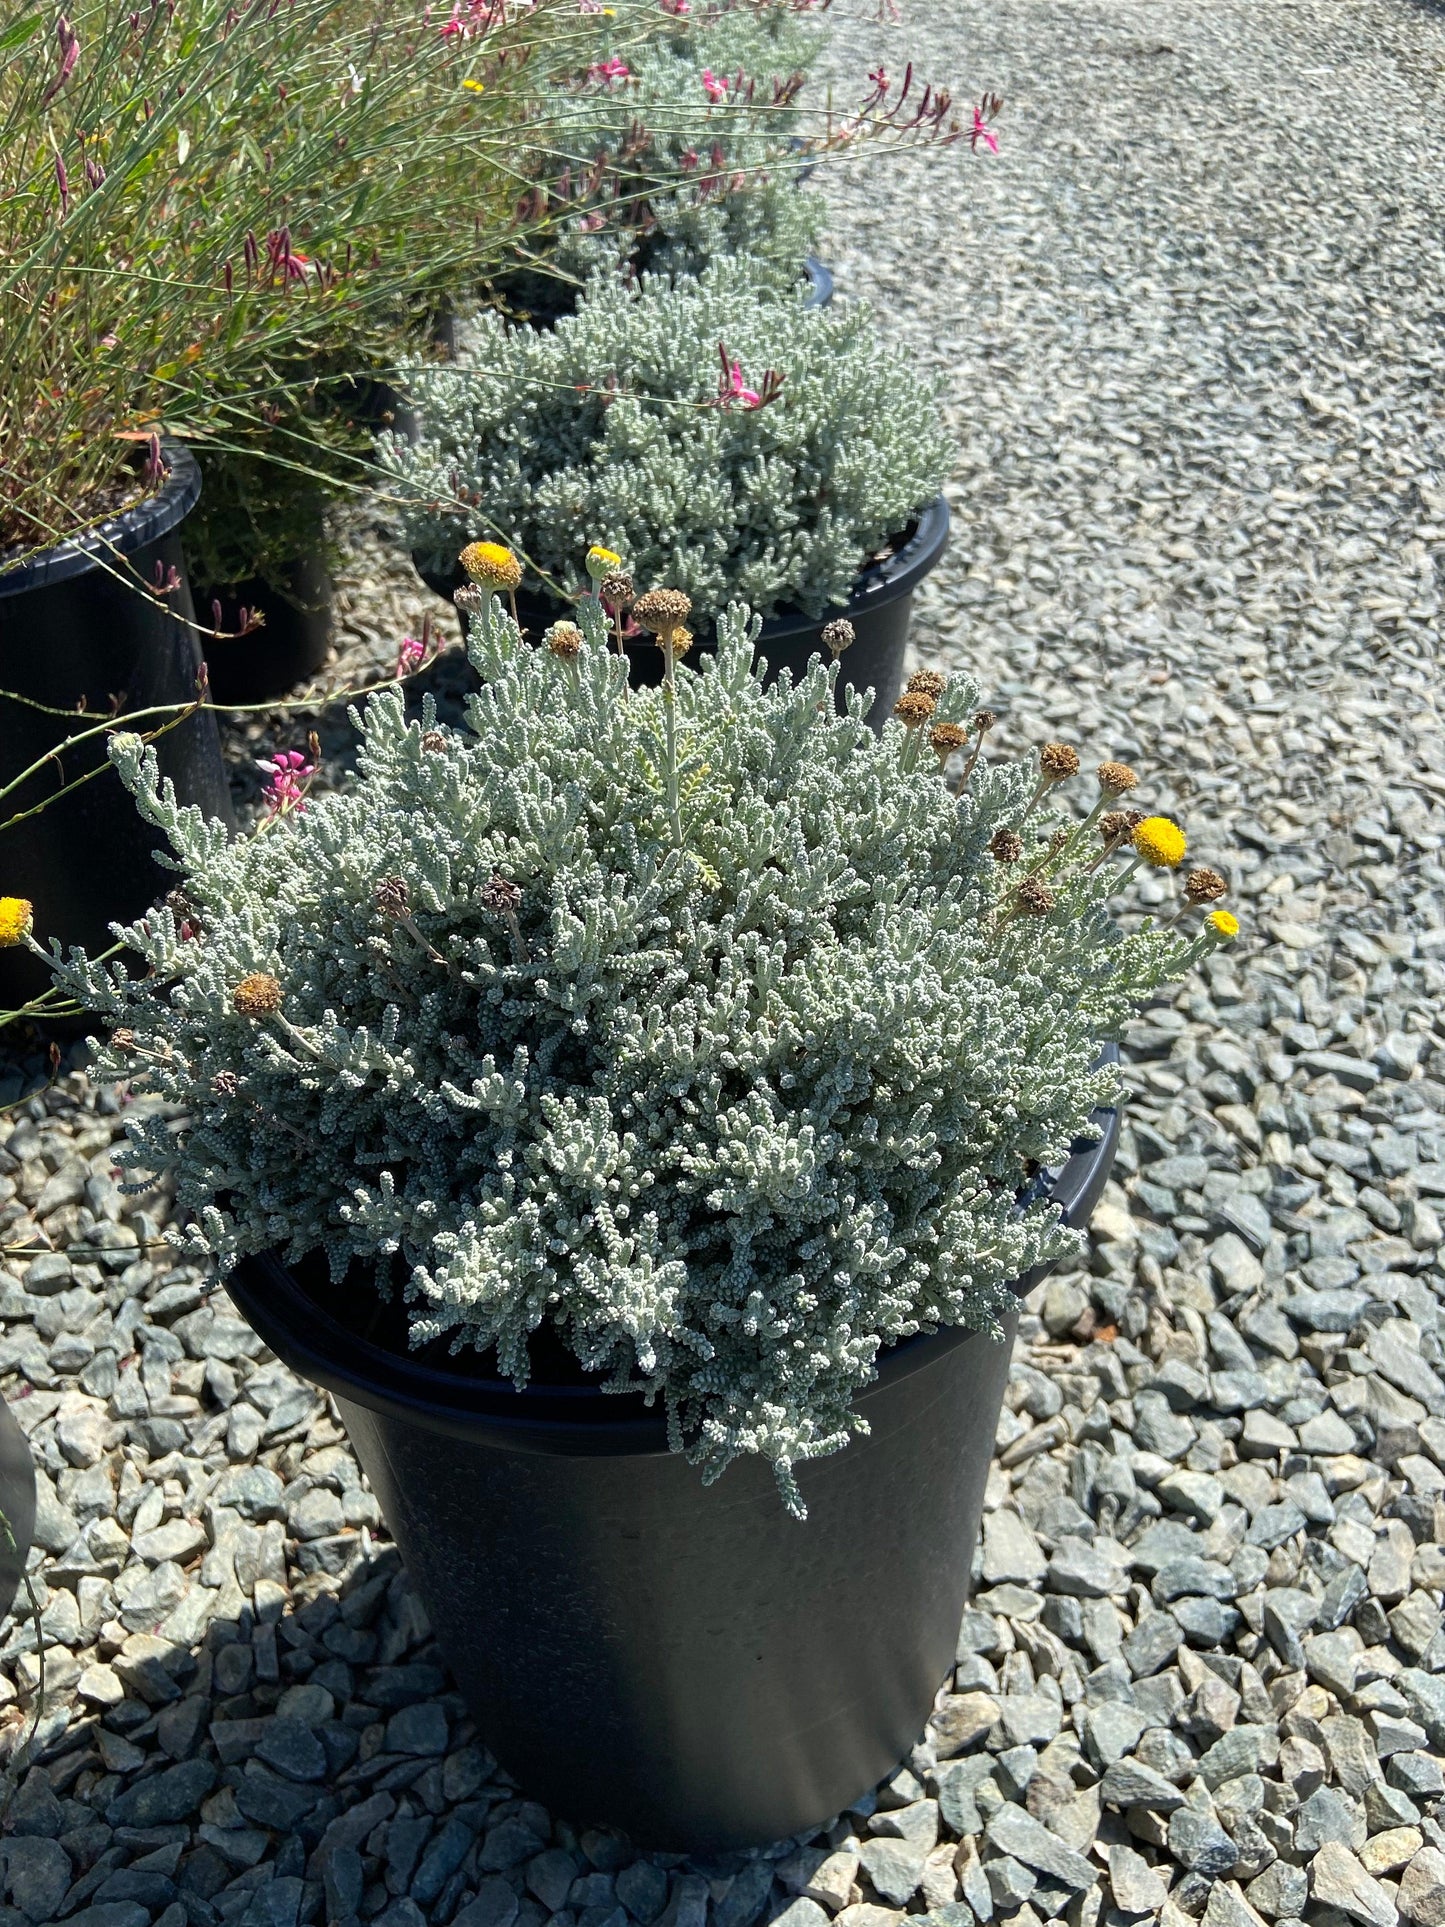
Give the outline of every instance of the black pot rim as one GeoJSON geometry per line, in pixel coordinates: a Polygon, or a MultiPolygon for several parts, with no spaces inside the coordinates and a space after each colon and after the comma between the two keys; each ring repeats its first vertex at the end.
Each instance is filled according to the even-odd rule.
{"type": "Polygon", "coordinates": [[[58,584],[93,568],[101,554],[126,556],[157,542],[179,525],[194,507],[201,493],[201,474],[193,454],[183,443],[166,438],[161,444],[169,472],[160,491],[74,538],[69,538],[24,563],[0,572],[0,596],[15,595],[58,584]]]}
{"type": "Polygon", "coordinates": [[[882,561],[870,564],[859,573],[847,602],[821,616],[810,616],[798,610],[783,610],[764,620],[759,645],[809,634],[836,615],[853,616],[909,595],[940,560],[949,542],[951,518],[947,498],[940,493],[921,510],[909,540],[882,561]]]}
{"type": "MultiPolygon", "coordinates": [[[[851,617],[868,613],[911,594],[921,580],[935,567],[946,550],[950,537],[951,515],[946,497],[940,494],[920,510],[908,540],[882,561],[871,563],[861,570],[847,600],[814,617],[796,609],[784,609],[763,620],[759,645],[815,636],[820,627],[837,616],[851,617]]],[[[439,595],[449,597],[461,571],[445,578],[424,564],[421,551],[413,551],[413,564],[422,580],[439,595]]],[[[519,601],[556,613],[554,620],[572,616],[577,605],[524,589],[519,592],[519,601]]]]}
{"type": "MultiPolygon", "coordinates": [[[[484,1431],[507,1449],[569,1455],[663,1455],[668,1451],[665,1412],[660,1401],[648,1409],[639,1394],[609,1395],[596,1386],[530,1386],[519,1393],[508,1380],[470,1379],[387,1349],[347,1329],[313,1300],[275,1250],[242,1258],[225,1283],[233,1301],[271,1350],[297,1373],[347,1401],[426,1429],[473,1440],[484,1431]]],[[[1117,1107],[1094,1111],[1089,1127],[1100,1134],[1094,1142],[1079,1141],[1049,1185],[1050,1196],[1061,1205],[1064,1223],[1085,1226],[1104,1188],[1117,1145],[1120,1122],[1117,1107]]],[[[976,1334],[957,1326],[915,1334],[881,1353],[876,1377],[855,1396],[861,1404],[878,1387],[905,1378],[976,1334]]],[[[1013,1283],[1014,1293],[1024,1296],[1053,1268],[1045,1265],[1013,1283]]],[[[1108,1045],[1105,1061],[1118,1061],[1117,1046],[1108,1045]]]]}

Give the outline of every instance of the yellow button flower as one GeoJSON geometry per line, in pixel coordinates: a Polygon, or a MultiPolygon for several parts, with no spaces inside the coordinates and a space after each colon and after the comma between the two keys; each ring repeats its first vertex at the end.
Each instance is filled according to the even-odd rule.
{"type": "Polygon", "coordinates": [[[1160,816],[1146,817],[1132,832],[1133,847],[1149,865],[1160,868],[1175,868],[1183,861],[1187,845],[1185,834],[1179,826],[1170,819],[1160,816]]]}
{"type": "Polygon", "coordinates": [[[620,555],[601,544],[595,544],[588,548],[585,560],[586,571],[594,584],[600,583],[610,572],[621,569],[622,559],[620,555]]]}
{"type": "Polygon", "coordinates": [[[1229,911],[1220,909],[1210,913],[1206,921],[1222,941],[1231,941],[1238,936],[1240,928],[1239,920],[1229,911]]]}
{"type": "Polygon", "coordinates": [[[0,948],[16,947],[32,933],[33,907],[30,901],[21,897],[0,897],[0,948]]]}
{"type": "Polygon", "coordinates": [[[522,579],[522,566],[513,551],[504,544],[488,541],[472,542],[460,552],[459,561],[471,581],[484,588],[495,591],[515,591],[522,579]]]}

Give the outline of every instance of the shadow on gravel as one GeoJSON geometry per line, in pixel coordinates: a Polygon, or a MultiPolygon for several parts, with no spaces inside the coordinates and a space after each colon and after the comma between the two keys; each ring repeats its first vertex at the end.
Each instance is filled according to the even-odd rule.
{"type": "Polygon", "coordinates": [[[77,1918],[89,1927],[295,1927],[363,1919],[400,1927],[539,1927],[567,1907],[580,1927],[625,1927],[635,1919],[700,1920],[711,1897],[720,1927],[746,1927],[774,1897],[773,1856],[727,1855],[699,1863],[659,1854],[639,1859],[622,1836],[600,1829],[578,1832],[517,1792],[484,1748],[444,1668],[394,1547],[380,1547],[355,1562],[335,1592],[324,1588],[288,1610],[283,1586],[264,1577],[232,1617],[214,1616],[195,1646],[133,1632],[105,1669],[91,1667],[77,1685],[89,1708],[26,1769],[9,1809],[0,1857],[9,1909],[0,1909],[4,1927],[77,1918]]]}

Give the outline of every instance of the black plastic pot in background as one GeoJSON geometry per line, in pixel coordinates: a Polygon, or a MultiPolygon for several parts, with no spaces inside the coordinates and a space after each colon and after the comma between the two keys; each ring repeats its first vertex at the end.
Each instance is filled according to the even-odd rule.
{"type": "MultiPolygon", "coordinates": [[[[764,621],[756,649],[768,664],[768,681],[787,667],[797,682],[815,654],[830,659],[821,639],[822,629],[831,621],[845,616],[854,626],[855,641],[843,655],[836,690],[837,705],[841,713],[848,685],[876,692],[868,720],[876,731],[883,727],[902,688],[915,588],[943,556],[949,538],[950,514],[946,498],[938,496],[883,559],[870,564],[860,574],[848,601],[815,618],[798,612],[780,612],[764,621]]],[[[573,606],[528,594],[524,588],[517,597],[519,619],[527,637],[534,642],[550,624],[573,613],[573,606]]],[[[654,686],[661,681],[662,655],[649,638],[640,635],[627,640],[634,686],[654,686]]],[[[419,574],[436,593],[450,599],[465,579],[459,566],[445,576],[414,559],[419,574]]],[[[693,664],[714,645],[710,633],[699,628],[693,664]]],[[[465,638],[466,620],[459,617],[465,638]]]]}
{"type": "Polygon", "coordinates": [[[283,583],[277,585],[259,577],[218,589],[196,586],[194,602],[203,620],[224,632],[223,638],[206,637],[205,649],[214,700],[223,704],[248,704],[280,698],[310,680],[325,663],[330,645],[334,585],[322,554],[312,552],[298,556],[285,566],[283,583]],[[241,610],[259,611],[265,618],[262,626],[240,635],[241,610]]]}
{"type": "MultiPolygon", "coordinates": [[[[182,446],[167,445],[168,480],[156,494],[90,532],[0,575],[0,687],[64,713],[56,715],[0,697],[0,781],[13,779],[87,724],[104,718],[113,701],[121,714],[194,699],[202,661],[181,549],[180,525],[198,498],[201,480],[195,461],[182,446]]],[[[38,939],[85,945],[94,953],[111,945],[110,922],[132,921],[175,881],[152,857],[163,835],[142,819],[106,759],[103,735],[50,759],[0,804],[0,819],[32,808],[93,770],[100,773],[0,836],[0,879],[7,894],[31,899],[38,939]]],[[[214,714],[199,711],[165,731],[155,745],[161,768],[182,801],[230,824],[233,818],[214,714]]],[[[49,986],[48,971],[25,950],[0,952],[0,1004],[12,1008],[49,986]]],[[[147,732],[168,721],[160,715],[135,725],[147,732]]]]}
{"type": "Polygon", "coordinates": [[[15,1601],[33,1539],[36,1504],[34,1465],[28,1441],[7,1404],[0,1400],[0,1620],[9,1613],[15,1601]]]}
{"type": "MultiPolygon", "coordinates": [[[[872,1430],[835,1455],[798,1468],[809,1517],[801,1524],[784,1509],[768,1466],[754,1457],[737,1462],[712,1486],[666,1445],[664,1416],[635,1397],[607,1396],[590,1383],[539,1383],[520,1393],[433,1346],[425,1356],[385,1347],[344,1321],[347,1287],[330,1288],[324,1263],[304,1281],[271,1256],[244,1260],[228,1281],[232,1298],[269,1347],[294,1370],[330,1389],[483,1740],[527,1793],[577,1824],[612,1823],[651,1848],[703,1852],[761,1844],[825,1822],[890,1773],[919,1738],[954,1656],[1017,1318],[998,1342],[954,1328],[902,1342],[884,1355],[877,1380],[858,1395],[872,1430]]],[[[1071,1223],[1087,1222],[1115,1154],[1117,1114],[1096,1114],[1103,1138],[1068,1161],[1053,1190],[1071,1223]]]]}

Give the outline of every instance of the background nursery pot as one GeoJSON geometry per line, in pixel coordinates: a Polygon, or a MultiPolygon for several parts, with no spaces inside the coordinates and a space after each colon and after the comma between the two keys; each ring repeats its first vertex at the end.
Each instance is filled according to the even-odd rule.
{"type": "Polygon", "coordinates": [[[886,559],[864,568],[846,605],[817,619],[798,613],[780,612],[764,622],[757,647],[773,674],[787,666],[797,682],[815,653],[828,657],[820,636],[827,622],[841,616],[852,622],[856,639],[840,659],[839,699],[848,684],[877,692],[869,720],[875,730],[881,730],[903,686],[905,660],[915,588],[943,557],[950,534],[950,512],[946,498],[940,495],[922,511],[912,531],[886,559]]]}
{"type": "MultiPolygon", "coordinates": [[[[873,1430],[836,1455],[799,1468],[809,1516],[801,1525],[781,1504],[770,1467],[757,1457],[737,1460],[713,1487],[667,1447],[662,1413],[580,1382],[534,1384],[524,1392],[474,1374],[464,1361],[381,1348],[333,1312],[359,1296],[327,1287],[325,1265],[303,1282],[271,1255],[242,1260],[228,1282],[233,1299],[270,1348],[298,1372],[330,1389],[484,1740],[527,1792],[571,1820],[619,1825],[641,1846],[703,1852],[761,1844],[824,1821],[889,1773],[917,1740],[954,1655],[1016,1320],[1000,1344],[956,1328],[902,1342],[884,1355],[878,1379],[858,1395],[873,1430]]],[[[1072,1156],[1051,1188],[1072,1224],[1088,1221],[1115,1154],[1117,1113],[1095,1113],[1100,1140],[1072,1156]]],[[[1014,1287],[1025,1293],[1045,1274],[1043,1267],[1014,1287]]]]}
{"type": "MultiPolygon", "coordinates": [[[[180,445],[165,446],[168,480],[157,493],[76,541],[61,544],[20,567],[0,573],[0,687],[67,714],[57,715],[0,698],[0,772],[7,781],[30,767],[85,724],[74,714],[82,703],[97,722],[117,697],[121,714],[194,699],[202,660],[180,546],[180,525],[199,497],[200,477],[194,458],[180,445]],[[174,578],[178,585],[168,594],[156,594],[156,587],[174,578]]],[[[99,766],[102,772],[8,833],[3,854],[6,890],[32,900],[38,933],[99,950],[110,944],[109,923],[133,920],[175,880],[151,856],[162,836],[136,814],[105,761],[104,737],[96,737],[47,764],[5,800],[4,815],[33,808],[59,788],[99,766]]],[[[229,823],[233,818],[214,714],[199,711],[160,736],[155,745],[162,772],[174,785],[179,799],[229,823]]],[[[0,1001],[13,1006],[46,989],[49,974],[39,960],[17,947],[0,955],[0,1001]]],[[[167,720],[158,716],[137,725],[144,732],[167,720]]]]}
{"type": "Polygon", "coordinates": [[[34,1465],[28,1441],[6,1402],[0,1400],[0,1515],[5,1523],[0,1526],[0,1619],[12,1609],[33,1539],[36,1504],[34,1465]]]}
{"type": "MultiPolygon", "coordinates": [[[[841,714],[847,684],[877,692],[868,720],[876,731],[882,730],[902,687],[915,588],[943,557],[950,536],[950,509],[942,494],[926,507],[892,553],[862,570],[847,603],[815,618],[799,612],[782,611],[764,621],[757,645],[758,654],[767,661],[770,681],[786,666],[798,681],[813,654],[829,658],[820,636],[827,623],[841,616],[853,623],[855,640],[842,657],[836,702],[841,714]]],[[[528,640],[535,644],[549,625],[571,613],[570,606],[522,590],[518,595],[518,614],[528,640]]],[[[634,686],[656,686],[662,678],[662,654],[645,635],[628,638],[634,686]]],[[[466,579],[459,565],[445,579],[414,558],[418,572],[435,592],[449,598],[466,579]]],[[[699,654],[713,647],[710,633],[699,637],[699,654]]],[[[468,624],[461,619],[464,641],[468,624]]]]}
{"type": "Polygon", "coordinates": [[[220,604],[221,618],[214,626],[228,632],[225,638],[207,638],[206,655],[213,695],[220,704],[249,704],[277,698],[307,681],[323,666],[329,650],[334,586],[323,556],[310,552],[297,557],[287,566],[285,586],[278,588],[259,576],[221,589],[197,588],[194,601],[209,621],[213,599],[220,604]],[[258,611],[265,617],[262,627],[237,635],[242,608],[258,611]]]}

